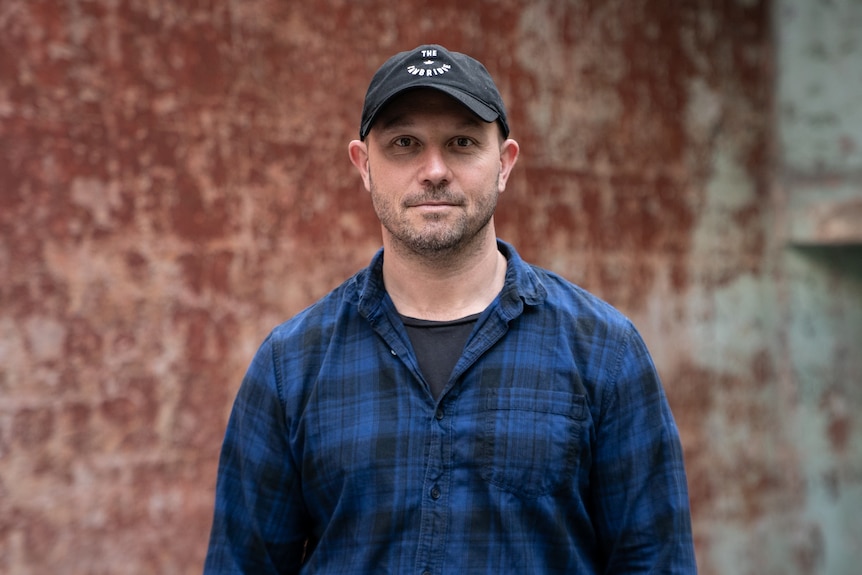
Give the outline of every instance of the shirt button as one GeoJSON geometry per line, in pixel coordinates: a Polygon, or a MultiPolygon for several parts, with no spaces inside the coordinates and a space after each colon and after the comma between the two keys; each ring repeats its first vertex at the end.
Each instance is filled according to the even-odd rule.
{"type": "Polygon", "coordinates": [[[444,417],[444,412],[442,408],[438,408],[435,414],[435,417],[438,421],[443,419],[444,417]]]}
{"type": "Polygon", "coordinates": [[[438,486],[434,485],[430,491],[430,495],[432,499],[437,500],[441,496],[441,492],[438,486]]]}

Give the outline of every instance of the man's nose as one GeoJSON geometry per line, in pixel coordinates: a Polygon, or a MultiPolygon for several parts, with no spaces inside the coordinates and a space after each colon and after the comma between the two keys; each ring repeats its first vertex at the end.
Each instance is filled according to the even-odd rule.
{"type": "Polygon", "coordinates": [[[427,147],[423,154],[420,178],[423,184],[429,184],[435,186],[451,181],[451,171],[443,150],[433,147],[427,147]]]}

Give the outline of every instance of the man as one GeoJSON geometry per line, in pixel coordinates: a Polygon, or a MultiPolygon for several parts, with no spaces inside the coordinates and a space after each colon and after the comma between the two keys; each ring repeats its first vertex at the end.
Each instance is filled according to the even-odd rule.
{"type": "Polygon", "coordinates": [[[513,247],[497,239],[492,215],[520,151],[511,138],[502,98],[484,66],[471,58],[434,45],[394,55],[374,75],[366,96],[358,140],[349,143],[349,158],[358,170],[382,225],[383,247],[367,268],[271,333],[254,358],[236,398],[221,454],[214,520],[205,573],[402,574],[695,573],[686,481],[677,430],[650,356],[632,324],[611,307],[558,276],[523,262],[513,247]]]}

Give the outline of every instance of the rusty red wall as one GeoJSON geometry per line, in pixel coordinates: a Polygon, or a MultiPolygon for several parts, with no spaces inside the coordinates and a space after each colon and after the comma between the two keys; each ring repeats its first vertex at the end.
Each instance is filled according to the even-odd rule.
{"type": "MultiPolygon", "coordinates": [[[[680,426],[688,464],[701,573],[722,573],[716,550],[737,549],[727,538],[766,519],[799,494],[794,453],[783,436],[775,402],[781,376],[771,324],[756,314],[728,320],[736,306],[749,306],[768,282],[773,56],[769,3],[763,0],[674,3],[629,0],[440,2],[219,0],[188,2],[161,0],[2,0],[0,12],[0,571],[12,573],[198,573],[210,524],[218,449],[233,395],[251,355],[271,327],[316,299],[365,263],[379,244],[379,230],[367,197],[349,163],[345,146],[356,135],[364,90],[373,71],[390,54],[429,41],[471,53],[487,64],[509,104],[512,128],[523,152],[498,214],[499,232],[530,260],[562,273],[614,303],[634,319],[654,352],[680,426]]],[[[806,534],[792,552],[810,547],[806,534]]]]}

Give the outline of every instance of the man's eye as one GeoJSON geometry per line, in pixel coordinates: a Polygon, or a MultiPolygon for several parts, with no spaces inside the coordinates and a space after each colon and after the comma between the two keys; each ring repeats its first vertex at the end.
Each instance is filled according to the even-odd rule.
{"type": "Polygon", "coordinates": [[[394,145],[398,147],[407,147],[411,146],[413,142],[412,138],[408,137],[399,137],[394,141],[394,145]]]}
{"type": "Polygon", "coordinates": [[[467,147],[471,145],[472,145],[472,140],[469,139],[471,138],[464,137],[460,137],[455,139],[455,144],[459,147],[467,147]]]}

